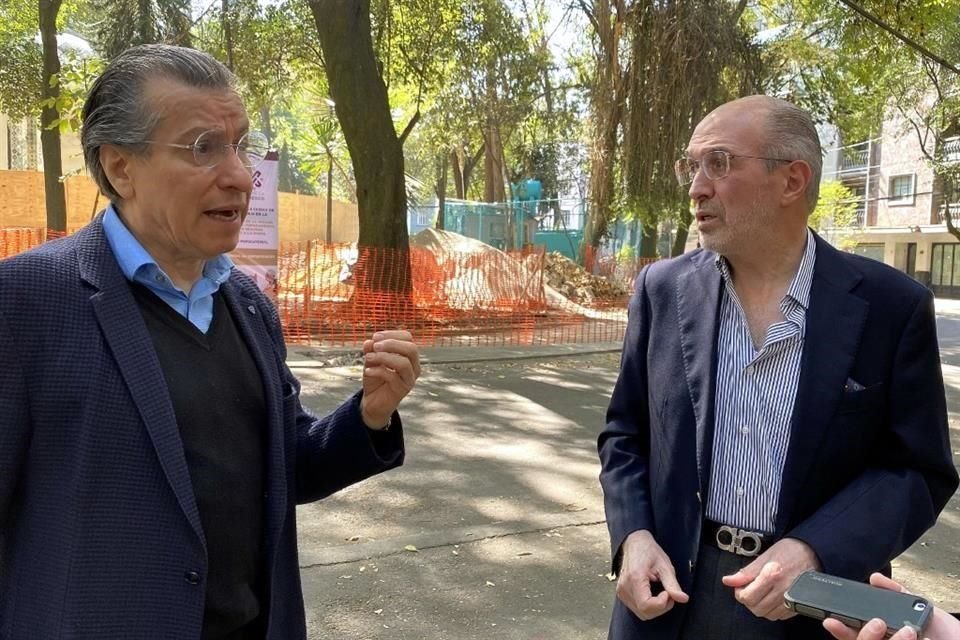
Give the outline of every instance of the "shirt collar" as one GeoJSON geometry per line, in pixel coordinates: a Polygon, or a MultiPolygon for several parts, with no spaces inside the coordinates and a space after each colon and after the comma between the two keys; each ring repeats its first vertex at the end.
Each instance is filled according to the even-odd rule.
{"type": "MultiPolygon", "coordinates": [[[[811,230],[807,228],[806,246],[798,269],[785,294],[785,298],[790,297],[805,309],[809,309],[809,303],[815,259],[816,247],[816,242],[811,230]]],[[[723,255],[716,255],[715,264],[724,281],[728,285],[732,285],[729,261],[723,255]]]]}
{"type": "MultiPolygon", "coordinates": [[[[120,217],[112,202],[106,209],[103,220],[104,231],[108,242],[117,260],[122,272],[129,281],[134,281],[138,273],[145,269],[154,268],[166,276],[162,269],[149,253],[126,226],[120,217]]],[[[229,278],[233,262],[225,253],[205,262],[202,275],[219,285],[229,278]]]]}

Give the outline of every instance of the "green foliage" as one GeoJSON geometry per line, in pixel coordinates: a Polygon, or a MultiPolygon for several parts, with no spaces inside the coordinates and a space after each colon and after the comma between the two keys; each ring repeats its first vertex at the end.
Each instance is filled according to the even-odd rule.
{"type": "Polygon", "coordinates": [[[187,46],[191,45],[191,0],[88,0],[91,8],[99,17],[94,31],[97,48],[105,58],[112,59],[125,49],[136,45],[162,42],[187,46]]]}
{"type": "MultiPolygon", "coordinates": [[[[847,140],[854,141],[872,137],[892,108],[917,116],[919,125],[935,124],[928,109],[932,98],[942,91],[944,83],[955,84],[955,77],[913,49],[840,3],[829,0],[761,0],[757,6],[757,18],[765,25],[780,31],[764,45],[763,54],[767,74],[764,85],[765,91],[786,97],[811,111],[819,121],[837,123],[847,140]]],[[[860,5],[893,28],[929,50],[960,64],[960,3],[950,0],[903,0],[893,3],[882,0],[864,0],[860,5]]],[[[955,94],[948,110],[958,113],[955,94]]]]}
{"type": "Polygon", "coordinates": [[[79,130],[81,123],[81,114],[84,101],[95,78],[103,71],[104,63],[100,58],[79,56],[75,53],[69,52],[61,57],[61,71],[58,77],[51,78],[51,86],[59,83],[59,93],[57,97],[40,100],[39,104],[40,108],[48,106],[54,107],[60,117],[53,121],[50,126],[59,128],[61,133],[79,130]]]}
{"type": "Polygon", "coordinates": [[[811,214],[808,220],[808,225],[819,232],[829,228],[848,228],[854,226],[857,221],[858,198],[853,191],[838,181],[833,180],[822,183],[820,187],[820,195],[816,209],[811,214]]]}
{"type": "Polygon", "coordinates": [[[39,114],[40,108],[38,103],[41,95],[42,71],[41,48],[35,38],[38,32],[38,2],[7,2],[0,5],[0,59],[3,63],[0,67],[0,112],[6,113],[16,119],[39,114]]]}
{"type": "MultiPolygon", "coordinates": [[[[38,2],[8,2],[0,6],[0,58],[4,61],[0,68],[0,111],[15,119],[38,116],[43,106],[51,103],[42,99],[43,78],[41,50],[38,39],[38,2]]],[[[61,98],[54,103],[61,112],[68,114],[54,124],[64,130],[77,127],[76,115],[88,86],[101,67],[97,59],[83,58],[71,52],[60,53],[62,70],[59,78],[46,81],[52,86],[60,85],[61,98]]],[[[71,0],[63,3],[58,18],[59,27],[80,26],[89,7],[85,0],[71,0]]]]}

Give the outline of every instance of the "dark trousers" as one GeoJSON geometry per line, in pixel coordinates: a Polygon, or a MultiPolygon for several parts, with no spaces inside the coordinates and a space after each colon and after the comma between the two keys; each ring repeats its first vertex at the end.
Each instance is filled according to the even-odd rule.
{"type": "Polygon", "coordinates": [[[733,589],[722,585],[721,578],[726,575],[731,575],[754,559],[723,551],[712,545],[701,543],[694,584],[689,603],[685,608],[685,619],[681,629],[680,640],[783,640],[786,636],[786,625],[781,622],[773,622],[757,617],[735,599],[733,589]]]}

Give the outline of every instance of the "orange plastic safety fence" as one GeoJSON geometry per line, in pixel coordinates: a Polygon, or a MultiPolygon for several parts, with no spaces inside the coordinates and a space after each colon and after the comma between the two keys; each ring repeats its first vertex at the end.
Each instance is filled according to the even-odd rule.
{"type": "Polygon", "coordinates": [[[45,240],[43,229],[0,229],[0,259],[20,253],[40,244],[45,240]]]}
{"type": "Polygon", "coordinates": [[[310,344],[357,345],[379,329],[405,328],[414,335],[418,343],[426,345],[511,345],[602,342],[622,339],[626,318],[624,299],[605,305],[603,301],[589,308],[554,297],[547,299],[544,288],[544,255],[542,250],[517,252],[483,251],[453,251],[436,248],[413,247],[408,251],[357,248],[353,245],[312,242],[282,244],[279,259],[278,306],[289,342],[310,344]]]}
{"type": "MultiPolygon", "coordinates": [[[[289,343],[357,346],[379,329],[408,328],[420,345],[516,345],[605,342],[622,340],[626,322],[626,299],[598,300],[587,307],[545,292],[543,249],[511,252],[490,251],[458,251],[440,247],[412,247],[409,251],[357,249],[355,245],[313,241],[281,244],[278,259],[277,305],[289,343]]],[[[48,234],[45,229],[0,229],[0,259],[16,254],[63,234],[48,234]]],[[[632,279],[643,265],[639,263],[607,269],[611,277],[632,279]]],[[[600,260],[594,270],[605,268],[600,260]]]]}

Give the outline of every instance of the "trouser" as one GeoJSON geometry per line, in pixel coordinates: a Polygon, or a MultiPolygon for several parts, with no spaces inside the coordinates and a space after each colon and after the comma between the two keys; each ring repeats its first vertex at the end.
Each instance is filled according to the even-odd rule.
{"type": "Polygon", "coordinates": [[[735,599],[733,589],[722,584],[721,577],[735,573],[755,559],[720,550],[713,544],[701,543],[694,584],[689,603],[686,607],[684,623],[681,629],[680,640],[783,640],[785,636],[785,625],[781,622],[773,622],[757,617],[735,599]]]}

